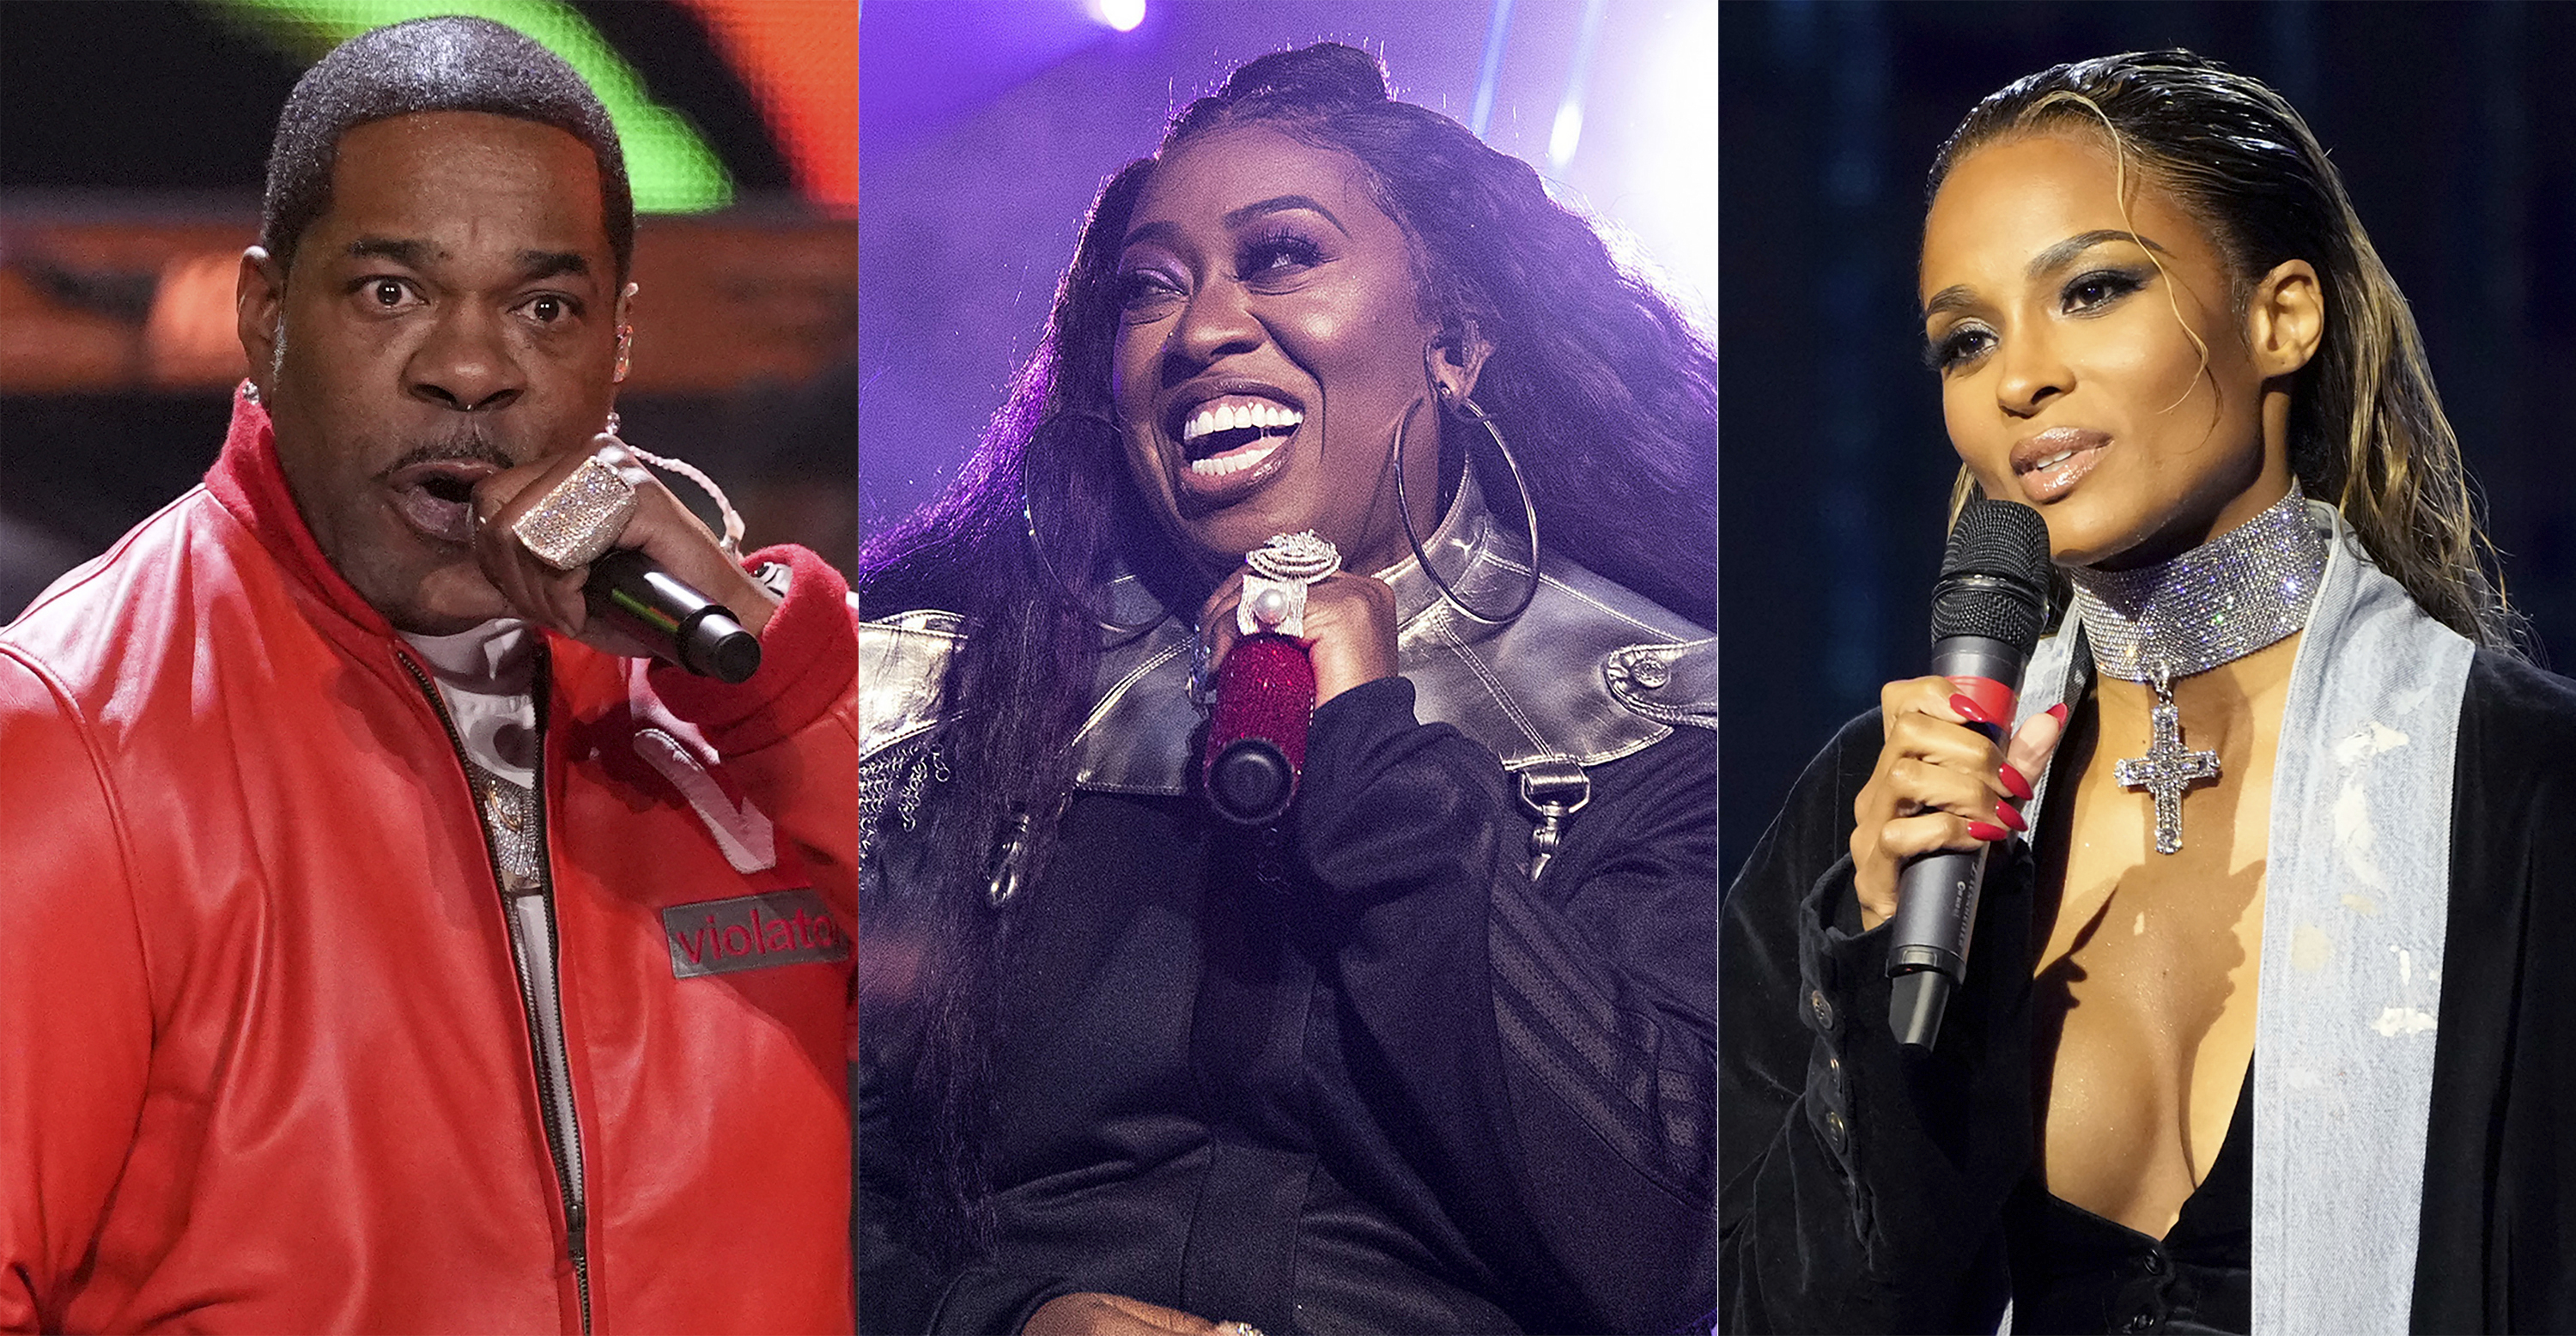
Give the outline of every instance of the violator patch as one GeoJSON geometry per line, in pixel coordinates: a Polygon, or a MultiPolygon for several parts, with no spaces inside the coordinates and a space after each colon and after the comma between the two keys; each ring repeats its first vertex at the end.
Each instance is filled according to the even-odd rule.
{"type": "Polygon", "coordinates": [[[851,958],[850,940],[816,893],[808,888],[671,906],[662,911],[674,978],[687,978],[804,963],[845,961],[851,958]]]}

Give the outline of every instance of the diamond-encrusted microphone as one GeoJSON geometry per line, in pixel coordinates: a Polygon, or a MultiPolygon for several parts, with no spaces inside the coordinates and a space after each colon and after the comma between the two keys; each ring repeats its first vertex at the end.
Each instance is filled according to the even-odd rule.
{"type": "MultiPolygon", "coordinates": [[[[2050,566],[2047,527],[2037,511],[2017,503],[1979,499],[1964,508],[1950,535],[1931,608],[1932,674],[1946,677],[1999,725],[1969,725],[2000,744],[2014,715],[2017,686],[2043,622],[2050,566]]],[[[1899,905],[1893,921],[1887,972],[1894,981],[1889,1027],[1905,1046],[1932,1048],[1951,991],[1963,977],[1987,854],[1983,845],[1973,851],[1941,851],[1911,859],[1899,872],[1899,905]]]]}
{"type": "Polygon", "coordinates": [[[1226,820],[1244,826],[1264,826],[1284,813],[1294,796],[1318,689],[1311,660],[1300,642],[1308,586],[1340,569],[1340,558],[1332,543],[1310,532],[1277,536],[1245,557],[1249,568],[1237,609],[1237,629],[1242,634],[1218,669],[1202,779],[1211,807],[1226,820]]]}

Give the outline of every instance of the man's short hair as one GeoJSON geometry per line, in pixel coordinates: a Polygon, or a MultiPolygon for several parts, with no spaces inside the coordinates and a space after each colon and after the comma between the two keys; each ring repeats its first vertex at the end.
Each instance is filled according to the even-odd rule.
{"type": "Polygon", "coordinates": [[[599,165],[606,229],[621,286],[630,272],[634,231],[632,194],[615,126],[593,91],[569,65],[532,39],[506,26],[479,18],[448,16],[412,20],[372,30],[339,45],[299,79],[280,116],[268,163],[261,245],[284,267],[305,230],[330,208],[333,167],[341,135],[357,125],[403,115],[448,111],[486,112],[528,120],[563,130],[589,146],[599,165]]]}

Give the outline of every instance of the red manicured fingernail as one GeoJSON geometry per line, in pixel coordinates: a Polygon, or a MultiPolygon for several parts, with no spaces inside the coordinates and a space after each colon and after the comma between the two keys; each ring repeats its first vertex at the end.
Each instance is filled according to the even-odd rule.
{"type": "Polygon", "coordinates": [[[1948,703],[1953,710],[1971,723],[1990,724],[1994,722],[1988,714],[1972,699],[1962,694],[1953,694],[1948,703]]]}
{"type": "Polygon", "coordinates": [[[2010,833],[2004,827],[1981,821],[1971,821],[1967,827],[1968,833],[1974,838],[1983,841],[1992,842],[2006,839],[2010,833]]]}
{"type": "Polygon", "coordinates": [[[2026,821],[2015,807],[2007,803],[1999,803],[1996,810],[1998,820],[2016,832],[2026,832],[2028,828],[2026,821]]]}
{"type": "Polygon", "coordinates": [[[2069,715],[2068,706],[2062,702],[2051,707],[2046,713],[2063,725],[2067,722],[2069,715]]]}
{"type": "Polygon", "coordinates": [[[2007,762],[1999,767],[1999,777],[2008,792],[2018,801],[2027,802],[2034,796],[2034,791],[2028,781],[2014,766],[2007,762]]]}

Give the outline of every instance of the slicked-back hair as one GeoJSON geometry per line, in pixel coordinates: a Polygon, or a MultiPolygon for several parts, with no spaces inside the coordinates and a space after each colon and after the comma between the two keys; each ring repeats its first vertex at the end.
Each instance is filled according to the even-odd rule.
{"type": "Polygon", "coordinates": [[[300,78],[280,115],[268,162],[260,243],[281,267],[289,266],[302,234],[330,208],[332,177],[340,138],[350,129],[373,121],[420,113],[463,111],[498,114],[550,126],[572,135],[591,150],[599,166],[605,227],[621,287],[631,268],[635,222],[632,195],[618,135],[602,103],[575,70],[537,42],[512,28],[476,17],[442,16],[408,21],[364,32],[335,48],[300,78]]]}
{"type": "MultiPolygon", "coordinates": [[[[2442,408],[2412,311],[2366,233],[2330,156],[2295,109],[2263,82],[2183,49],[2126,53],[2059,65],[2010,83],[1976,105],[1936,155],[1927,188],[1935,196],[1954,165],[1980,147],[2022,136],[2055,132],[2105,140],[2122,166],[2164,191],[2209,233],[2228,270],[2236,317],[2259,279],[2286,260],[2309,261],[2324,288],[2325,328],[2317,353],[2293,380],[2288,462],[2308,496],[2335,503],[2373,557],[2432,617],[2487,648],[2519,654],[2524,625],[2505,600],[2456,436],[2442,408]]],[[[1963,467],[1953,502],[1966,498],[1974,482],[1963,467]]]]}

